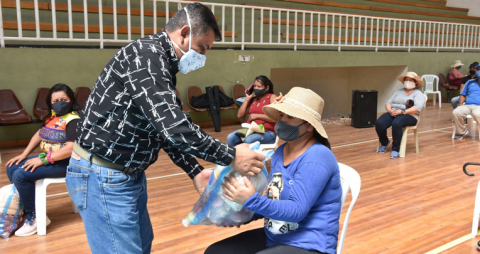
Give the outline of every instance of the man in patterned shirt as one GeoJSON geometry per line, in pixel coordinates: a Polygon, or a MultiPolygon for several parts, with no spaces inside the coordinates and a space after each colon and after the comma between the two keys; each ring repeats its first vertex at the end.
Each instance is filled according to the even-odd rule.
{"type": "Polygon", "coordinates": [[[167,152],[173,162],[184,170],[193,181],[196,188],[201,194],[210,174],[196,161],[195,157],[221,165],[229,165],[246,176],[260,173],[264,156],[251,151],[247,145],[231,147],[208,135],[192,122],[189,115],[181,111],[181,103],[175,92],[177,72],[187,73],[203,66],[206,51],[210,49],[214,41],[222,39],[213,13],[206,7],[198,3],[193,3],[176,13],[168,23],[165,29],[156,34],[131,42],[120,49],[111,59],[100,74],[87,102],[82,116],[77,127],[77,137],[67,173],[66,183],[70,196],[76,205],[83,220],[88,240],[92,253],[150,253],[153,236],[153,232],[147,209],[147,190],[144,170],[157,160],[160,148],[167,152]]]}

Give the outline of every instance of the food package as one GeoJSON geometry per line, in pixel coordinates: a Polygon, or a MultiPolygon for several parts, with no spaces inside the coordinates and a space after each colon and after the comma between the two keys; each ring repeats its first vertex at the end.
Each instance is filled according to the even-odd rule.
{"type": "MultiPolygon", "coordinates": [[[[223,196],[224,191],[221,186],[224,182],[224,178],[233,175],[237,181],[244,185],[244,177],[230,166],[224,166],[216,165],[213,171],[209,178],[208,184],[200,198],[183,221],[184,226],[193,225],[203,225],[232,226],[241,225],[250,220],[255,213],[239,204],[229,200],[223,196]]],[[[259,174],[255,176],[247,176],[255,188],[256,192],[262,195],[267,185],[268,173],[264,166],[259,174]]],[[[255,142],[249,146],[254,151],[265,155],[265,161],[271,158],[274,152],[272,149],[264,152],[260,151],[260,142],[255,142]]]]}

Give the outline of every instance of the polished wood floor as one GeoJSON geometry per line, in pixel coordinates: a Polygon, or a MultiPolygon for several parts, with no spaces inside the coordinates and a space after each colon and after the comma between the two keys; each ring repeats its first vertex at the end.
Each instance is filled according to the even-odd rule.
{"type": "MultiPolygon", "coordinates": [[[[462,165],[466,162],[480,162],[480,142],[476,139],[468,138],[457,141],[451,139],[452,126],[451,105],[444,103],[442,108],[429,104],[422,113],[419,131],[420,153],[416,155],[413,135],[408,135],[407,152],[406,157],[393,160],[389,158],[390,151],[384,154],[375,153],[377,142],[374,128],[354,128],[336,119],[328,119],[328,123],[324,125],[338,161],[347,164],[358,171],[362,179],[362,190],[351,215],[343,253],[425,253],[470,233],[477,184],[480,178],[480,167],[471,166],[468,170],[477,174],[471,178],[462,173],[462,165]]],[[[155,233],[152,252],[157,253],[202,253],[207,246],[217,241],[246,230],[261,227],[263,222],[256,222],[240,228],[218,228],[210,226],[192,226],[185,228],[181,222],[199,197],[188,177],[167,158],[163,151],[159,160],[147,170],[149,199],[149,210],[155,233]]],[[[80,215],[72,213],[69,198],[64,184],[53,184],[48,188],[47,211],[52,223],[47,229],[47,236],[13,237],[8,241],[0,239],[0,253],[90,253],[80,215]]],[[[0,186],[8,184],[4,163],[22,151],[23,147],[1,149],[3,163],[0,167],[0,186]]],[[[472,239],[442,253],[476,253],[475,242],[480,239],[472,239]]],[[[239,126],[223,126],[221,133],[215,133],[212,128],[205,129],[208,133],[222,140],[239,126]]],[[[207,168],[213,164],[203,163],[207,168]]],[[[342,219],[346,211],[344,208],[342,219]]]]}

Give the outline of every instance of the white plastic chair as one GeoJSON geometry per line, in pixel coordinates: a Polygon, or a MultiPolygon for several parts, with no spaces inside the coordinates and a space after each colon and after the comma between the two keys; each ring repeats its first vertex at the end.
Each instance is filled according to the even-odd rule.
{"type": "MultiPolygon", "coordinates": [[[[477,122],[473,120],[472,115],[468,114],[466,118],[467,125],[467,129],[469,132],[468,136],[473,136],[477,134],[473,132],[476,131],[477,126],[477,122]]],[[[456,132],[456,127],[454,123],[453,125],[452,140],[455,136],[456,132]]],[[[480,140],[480,134],[479,136],[479,142],[480,140]]]]}
{"type": "MultiPolygon", "coordinates": [[[[260,145],[260,149],[261,151],[269,149],[276,149],[278,147],[279,137],[277,136],[276,135],[276,139],[274,143],[272,144],[262,144],[260,145]]],[[[250,126],[250,124],[248,123],[243,123],[241,124],[242,128],[249,128],[250,126]]]]}
{"type": "MultiPolygon", "coordinates": [[[[424,93],[427,97],[427,94],[433,94],[433,104],[435,107],[436,103],[436,95],[438,94],[439,107],[441,108],[441,93],[438,87],[439,79],[437,75],[422,75],[421,79],[424,80],[425,84],[424,89],[424,93]],[[434,90],[434,86],[435,84],[435,88],[434,90]]],[[[425,107],[426,105],[426,100],[425,102],[425,107]]]]}
{"type": "MultiPolygon", "coordinates": [[[[35,204],[36,208],[37,230],[37,235],[46,235],[46,190],[48,185],[52,183],[65,183],[65,178],[47,178],[35,181],[35,204]]],[[[72,208],[74,213],[79,213],[75,205],[72,200],[72,208]]]]}
{"type": "Polygon", "coordinates": [[[346,215],[344,219],[341,235],[338,242],[337,251],[338,254],[341,254],[342,252],[348,226],[349,218],[353,207],[357,199],[360,192],[361,184],[361,178],[357,171],[350,167],[342,163],[338,163],[340,172],[342,191],[341,205],[343,209],[343,206],[350,189],[352,194],[352,199],[350,204],[346,215]]]}
{"type": "Polygon", "coordinates": [[[475,202],[474,212],[472,225],[472,229],[471,234],[472,238],[474,238],[476,237],[478,233],[478,229],[480,216],[480,180],[477,186],[477,188],[475,202]]]}

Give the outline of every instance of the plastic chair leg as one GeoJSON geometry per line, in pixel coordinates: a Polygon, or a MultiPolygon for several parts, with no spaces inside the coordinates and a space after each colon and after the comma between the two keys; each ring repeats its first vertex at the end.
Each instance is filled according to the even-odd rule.
{"type": "Polygon", "coordinates": [[[442,105],[441,98],[441,93],[438,93],[439,109],[440,107],[441,109],[441,103],[442,105]]]}
{"type": "Polygon", "coordinates": [[[477,186],[477,189],[475,201],[474,213],[472,225],[472,230],[471,234],[472,238],[475,238],[478,232],[479,219],[480,211],[480,180],[477,186]]]}
{"type": "Polygon", "coordinates": [[[405,128],[404,129],[400,146],[399,157],[403,158],[404,156],[405,158],[406,148],[406,144],[407,140],[408,130],[409,129],[405,128]]]}
{"type": "Polygon", "coordinates": [[[419,151],[419,147],[418,134],[418,130],[416,129],[414,129],[414,133],[416,146],[416,152],[418,155],[419,151]]]}
{"type": "Polygon", "coordinates": [[[46,235],[46,185],[44,185],[44,181],[43,179],[41,180],[37,180],[35,183],[35,198],[36,212],[37,230],[37,234],[40,235],[46,235]]]}
{"type": "Polygon", "coordinates": [[[74,213],[78,214],[79,212],[74,202],[71,200],[71,202],[73,213],[74,213]]]}

